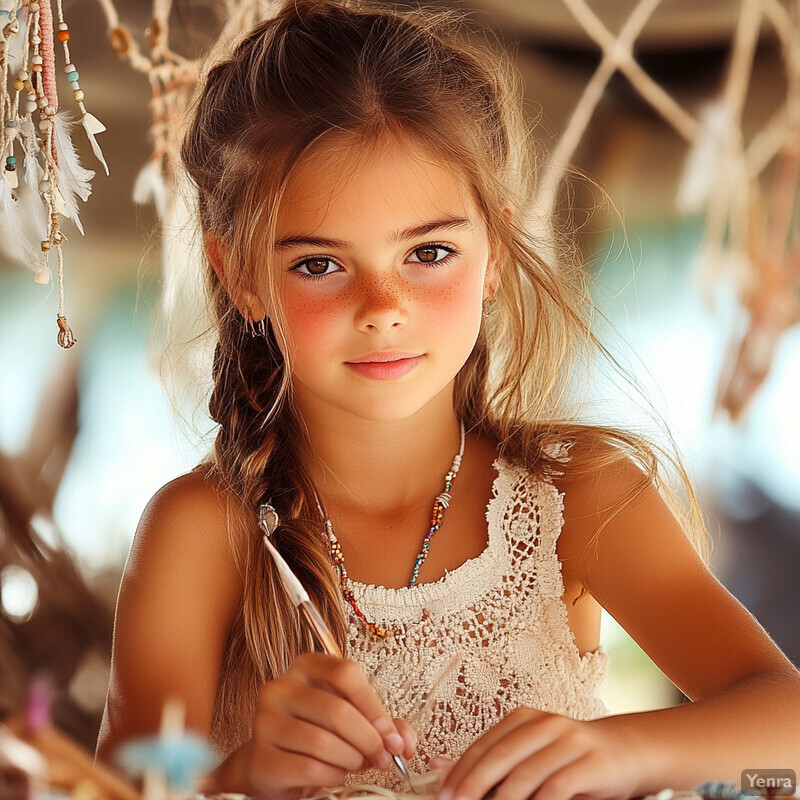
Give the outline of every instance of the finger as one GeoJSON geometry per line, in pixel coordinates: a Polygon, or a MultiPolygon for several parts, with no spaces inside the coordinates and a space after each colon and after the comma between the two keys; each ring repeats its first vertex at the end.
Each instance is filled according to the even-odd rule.
{"type": "Polygon", "coordinates": [[[257,755],[254,759],[251,771],[251,778],[256,795],[268,796],[282,790],[298,788],[298,778],[304,786],[318,787],[325,786],[341,786],[344,782],[346,771],[314,758],[271,747],[271,752],[267,755],[257,755]]]}
{"type": "MultiPolygon", "coordinates": [[[[464,795],[463,783],[467,776],[473,775],[478,766],[495,747],[502,746],[506,739],[519,730],[523,735],[521,741],[525,741],[526,736],[533,725],[540,727],[538,747],[550,742],[555,735],[548,720],[558,720],[556,716],[533,709],[521,708],[511,713],[480,737],[467,749],[447,776],[439,794],[440,800],[447,800],[464,795]]],[[[479,775],[485,774],[488,766],[495,783],[507,774],[507,770],[501,774],[495,774],[498,770],[491,770],[490,761],[498,757],[496,753],[481,769],[479,775]]],[[[476,795],[469,793],[469,797],[482,797],[483,793],[476,795]]],[[[484,791],[488,790],[494,783],[490,783],[484,791]]],[[[522,757],[518,752],[517,761],[522,757]]],[[[529,743],[527,753],[532,748],[529,743]]],[[[501,749],[500,757],[503,758],[501,749]]]]}
{"type": "Polygon", "coordinates": [[[393,721],[400,734],[404,741],[405,746],[402,754],[407,758],[411,758],[414,754],[418,743],[418,737],[416,731],[409,723],[402,719],[394,717],[393,721]]]}
{"type": "Polygon", "coordinates": [[[427,768],[429,773],[433,773],[436,775],[435,784],[431,787],[431,791],[438,794],[445,781],[447,776],[454,766],[456,762],[452,759],[440,758],[433,758],[429,760],[427,768]]]}
{"type": "MultiPolygon", "coordinates": [[[[281,750],[311,757],[347,771],[358,771],[362,766],[364,761],[362,753],[339,736],[325,729],[296,718],[288,718],[282,727],[280,743],[274,745],[281,750]]],[[[381,752],[387,769],[393,764],[387,753],[381,752]]]]}
{"type": "Polygon", "coordinates": [[[532,800],[568,800],[578,794],[588,794],[595,785],[592,775],[591,760],[585,756],[572,762],[548,778],[544,782],[532,796],[532,800]]]}
{"type": "Polygon", "coordinates": [[[562,738],[541,749],[517,765],[497,787],[494,793],[494,800],[525,800],[541,788],[550,777],[556,775],[568,765],[584,757],[585,751],[576,752],[574,744],[567,739],[562,738]]]}
{"type": "Polygon", "coordinates": [[[299,655],[292,664],[297,666],[304,679],[310,684],[332,689],[342,697],[351,703],[379,733],[387,750],[395,754],[401,754],[405,746],[403,739],[394,723],[387,714],[380,700],[357,662],[321,653],[299,655]]]}
{"type": "Polygon", "coordinates": [[[350,702],[340,696],[304,683],[298,687],[296,681],[288,680],[264,689],[260,702],[264,709],[263,718],[271,721],[270,727],[264,729],[264,737],[277,746],[283,746],[284,726],[288,720],[297,719],[329,732],[356,750],[372,764],[383,769],[389,757],[384,745],[384,741],[376,730],[350,702]]]}

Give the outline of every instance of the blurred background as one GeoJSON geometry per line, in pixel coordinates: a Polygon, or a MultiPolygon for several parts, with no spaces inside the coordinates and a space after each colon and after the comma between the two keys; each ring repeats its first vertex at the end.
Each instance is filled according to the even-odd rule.
{"type": "MultiPolygon", "coordinates": [[[[797,325],[798,249],[797,172],[800,41],[797,0],[640,0],[473,0],[449,4],[492,28],[507,44],[524,79],[526,107],[542,145],[543,201],[575,224],[598,307],[610,322],[606,339],[667,421],[698,489],[709,527],[714,573],[756,616],[795,664],[800,663],[800,587],[800,414],[800,330],[797,325]],[[547,199],[547,177],[559,172],[558,152],[574,166],[573,177],[547,199]],[[613,61],[610,44],[627,23],[639,29],[613,61]]],[[[211,445],[214,431],[202,405],[203,385],[170,402],[158,376],[160,337],[157,313],[166,287],[159,217],[152,203],[134,204],[133,191],[143,166],[162,162],[164,99],[176,74],[139,70],[115,53],[108,36],[115,23],[107,0],[66,0],[64,8],[88,109],[108,127],[98,137],[111,171],[106,177],[81,135],[74,136],[84,166],[97,170],[91,197],[81,211],[85,237],[64,221],[66,312],[78,343],[67,351],[56,345],[57,288],[34,283],[31,271],[0,255],[0,716],[21,706],[30,675],[46,670],[57,684],[55,722],[93,749],[107,686],[113,612],[119,580],[137,522],[148,499],[162,484],[192,467],[211,445]]],[[[602,694],[611,711],[655,708],[680,702],[683,697],[607,614],[601,638],[613,661],[602,694]]],[[[169,49],[189,60],[199,58],[221,29],[235,3],[176,1],[169,12],[169,49]]],[[[116,0],[116,12],[146,61],[154,38],[150,7],[140,0],[116,0]]],[[[162,49],[152,65],[171,61],[162,49]]]]}

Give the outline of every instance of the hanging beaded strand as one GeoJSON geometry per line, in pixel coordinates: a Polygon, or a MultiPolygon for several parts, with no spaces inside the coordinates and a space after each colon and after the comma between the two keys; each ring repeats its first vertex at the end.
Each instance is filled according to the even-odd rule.
{"type": "Polygon", "coordinates": [[[86,131],[94,153],[108,174],[108,168],[94,135],[106,128],[86,110],[76,68],[71,62],[68,45],[70,33],[64,18],[61,0],[57,0],[58,25],[56,31],[52,0],[14,0],[12,9],[0,11],[0,17],[7,15],[9,22],[3,25],[0,37],[0,64],[4,78],[2,93],[4,178],[10,189],[16,190],[20,181],[14,145],[18,139],[24,153],[27,205],[18,203],[18,198],[3,187],[0,208],[14,255],[32,269],[38,284],[50,283],[49,255],[55,249],[58,268],[59,307],[57,316],[59,345],[67,349],[77,343],[64,314],[64,262],[61,247],[68,240],[60,228],[61,215],[69,217],[82,233],[77,204],[78,199],[85,201],[91,192],[90,180],[95,174],[81,166],[71,141],[68,118],[60,111],[56,80],[56,41],[61,42],[65,54],[67,78],[72,86],[72,95],[81,113],[81,123],[86,131]],[[29,215],[37,235],[38,247],[34,249],[28,241],[19,216],[24,213],[29,215]],[[17,13],[25,14],[23,40],[13,59],[9,59],[9,48],[22,27],[17,13]],[[8,75],[13,63],[14,73],[12,85],[15,95],[11,100],[8,75]],[[38,124],[33,117],[38,110],[38,124]]]}
{"type": "MultiPolygon", "coordinates": [[[[422,549],[417,556],[408,586],[414,585],[418,578],[419,568],[427,558],[432,538],[441,526],[445,509],[449,507],[451,500],[450,490],[461,465],[465,444],[465,428],[462,420],[460,426],[460,448],[454,459],[453,463],[445,478],[445,490],[437,496],[434,502],[430,528],[423,541],[422,549]]],[[[344,562],[343,553],[336,537],[330,520],[325,518],[326,538],[331,560],[339,575],[342,594],[357,615],[374,635],[383,638],[394,634],[395,632],[378,623],[370,621],[357,605],[344,562]]]]}
{"type": "Polygon", "coordinates": [[[45,282],[45,275],[49,280],[49,270],[46,266],[51,246],[55,246],[56,253],[59,296],[57,322],[59,330],[57,338],[58,344],[65,349],[71,348],[77,341],[67,321],[64,310],[64,267],[62,245],[68,240],[60,229],[60,215],[63,211],[63,199],[59,187],[59,156],[55,143],[54,119],[59,107],[55,75],[55,54],[53,38],[53,20],[50,0],[35,0],[28,5],[30,28],[33,32],[30,43],[34,54],[31,59],[35,100],[39,110],[39,128],[41,133],[45,163],[44,178],[39,187],[49,210],[47,237],[40,243],[44,259],[42,275],[37,276],[39,282],[45,282]]]}
{"type": "Polygon", "coordinates": [[[72,62],[69,48],[70,34],[69,27],[64,18],[62,0],[57,0],[58,30],[56,37],[62,44],[65,61],[64,71],[72,89],[73,98],[81,113],[81,123],[85,130],[94,154],[103,167],[106,175],[109,175],[109,169],[100,147],[95,137],[99,133],[106,131],[106,127],[92,114],[88,112],[84,104],[85,94],[79,83],[79,74],[75,66],[72,62]]]}
{"type": "Polygon", "coordinates": [[[6,33],[10,37],[19,31],[19,24],[16,18],[17,8],[15,3],[13,10],[0,12],[3,17],[8,12],[9,21],[0,34],[0,65],[2,65],[3,84],[2,89],[2,115],[4,120],[2,150],[5,159],[3,177],[12,189],[16,189],[18,184],[18,177],[16,173],[16,158],[14,154],[14,143],[17,133],[17,112],[19,97],[19,90],[24,86],[18,77],[14,83],[15,95],[13,101],[8,90],[8,83],[6,75],[10,68],[11,58],[9,51],[10,42],[6,38],[6,33]]]}

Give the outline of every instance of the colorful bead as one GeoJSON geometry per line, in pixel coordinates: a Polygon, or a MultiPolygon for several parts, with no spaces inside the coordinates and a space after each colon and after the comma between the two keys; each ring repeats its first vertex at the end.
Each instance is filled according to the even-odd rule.
{"type": "Polygon", "coordinates": [[[75,102],[82,102],[85,96],[83,91],[81,89],[77,89],[72,92],[75,102]]]}
{"type": "Polygon", "coordinates": [[[70,35],[68,30],[60,30],[56,35],[58,40],[62,42],[69,41],[70,35]]]}
{"type": "MultiPolygon", "coordinates": [[[[412,586],[416,583],[420,566],[424,563],[430,549],[430,540],[441,525],[444,509],[449,506],[450,498],[449,492],[455,477],[460,468],[465,442],[465,431],[463,421],[461,427],[461,443],[459,453],[455,456],[452,467],[445,477],[445,491],[438,496],[434,502],[430,528],[424,538],[421,550],[416,559],[408,586],[412,586]]],[[[357,615],[374,635],[383,638],[394,634],[394,632],[377,623],[369,621],[357,605],[354,595],[350,586],[342,552],[330,521],[325,519],[326,541],[332,563],[339,573],[342,594],[357,615]]],[[[427,610],[423,610],[423,620],[428,618],[427,610]]]]}
{"type": "Polygon", "coordinates": [[[77,70],[72,70],[68,72],[67,71],[66,76],[67,80],[71,82],[79,80],[79,74],[77,70]]]}
{"type": "Polygon", "coordinates": [[[24,81],[18,78],[13,83],[13,88],[17,91],[21,91],[24,87],[24,81]]]}
{"type": "Polygon", "coordinates": [[[6,164],[14,166],[16,163],[16,157],[14,156],[8,156],[6,159],[6,164]]]}

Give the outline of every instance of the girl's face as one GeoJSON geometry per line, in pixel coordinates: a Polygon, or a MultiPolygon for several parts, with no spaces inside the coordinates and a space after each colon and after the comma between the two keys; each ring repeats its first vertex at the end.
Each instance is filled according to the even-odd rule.
{"type": "Polygon", "coordinates": [[[301,411],[324,413],[337,410],[366,420],[399,420],[413,415],[436,397],[452,397],[453,379],[472,351],[480,329],[483,299],[491,294],[494,277],[487,229],[468,189],[450,167],[436,163],[419,148],[391,141],[365,151],[336,149],[337,158],[332,158],[329,143],[299,164],[288,185],[277,220],[274,259],[296,400],[301,411]]]}

